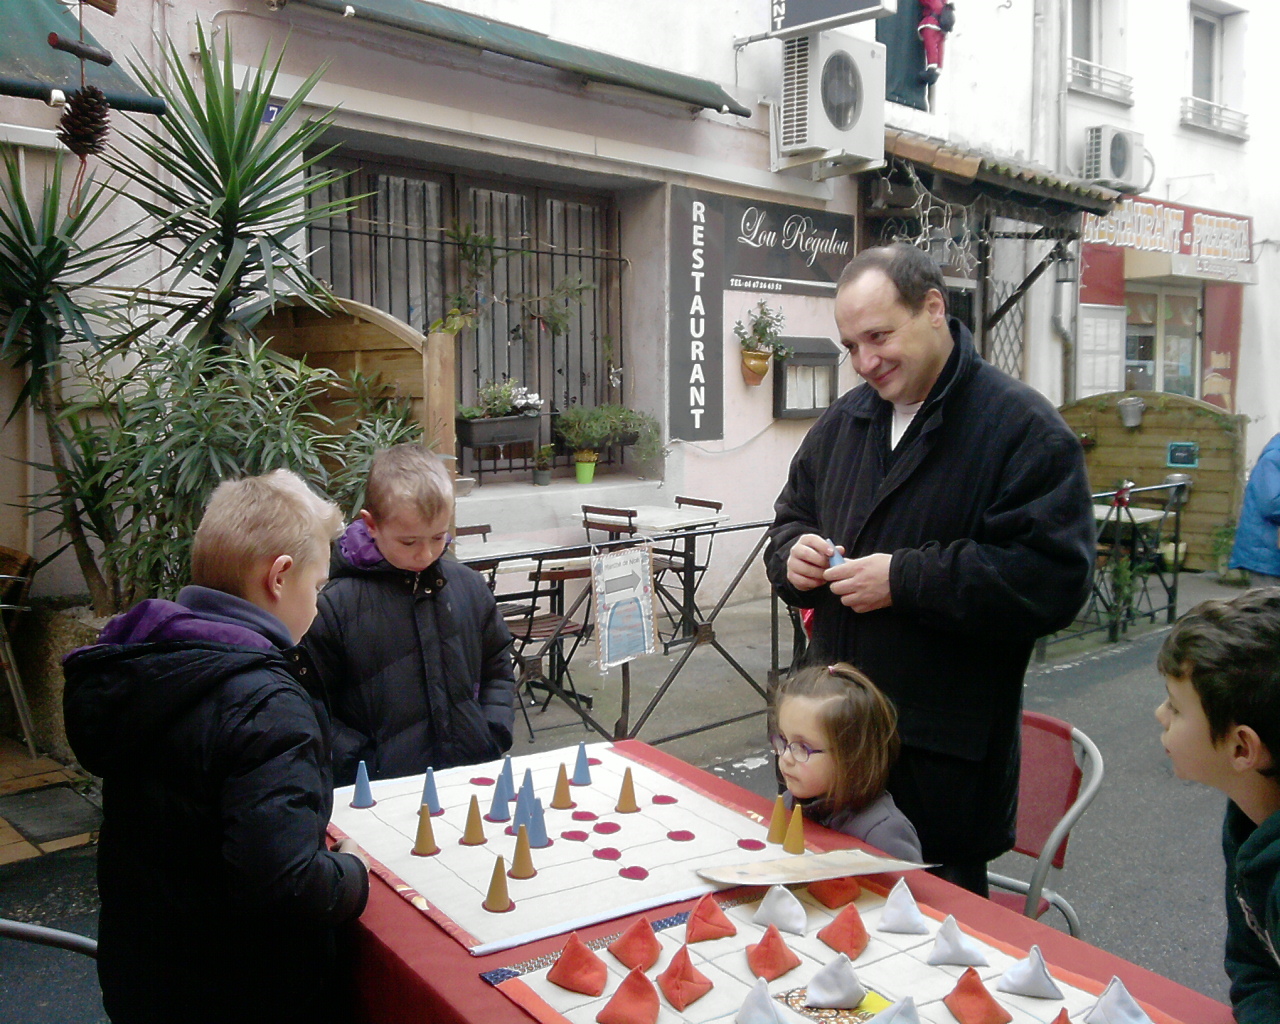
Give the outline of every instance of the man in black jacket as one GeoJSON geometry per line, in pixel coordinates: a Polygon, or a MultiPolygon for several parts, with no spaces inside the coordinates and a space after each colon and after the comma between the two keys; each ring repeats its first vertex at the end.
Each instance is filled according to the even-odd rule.
{"type": "Polygon", "coordinates": [[[777,501],[765,563],[770,578],[790,604],[815,609],[810,660],[856,664],[888,694],[898,708],[902,750],[888,789],[919,832],[925,859],[942,865],[935,873],[986,895],[986,862],[1013,847],[1017,798],[1022,680],[1035,640],[1069,623],[1088,593],[1094,546],[1094,522],[1081,445],[1045,398],[981,360],[964,325],[947,317],[944,283],[935,264],[914,246],[898,245],[861,252],[846,268],[838,285],[835,322],[864,384],[842,396],[810,430],[793,461],[787,483],[777,501]],[[836,549],[847,557],[843,564],[829,565],[836,549]]]}
{"type": "Polygon", "coordinates": [[[106,625],[96,645],[74,652],[65,662],[64,706],[68,740],[83,766],[103,778],[103,820],[98,857],[100,913],[98,968],[105,1008],[115,1024],[250,1022],[278,1024],[342,1017],[334,999],[335,927],[360,915],[368,894],[367,868],[351,839],[331,851],[324,842],[333,796],[327,713],[297,642],[315,614],[318,587],[325,579],[329,539],[341,522],[339,510],[309,491],[298,476],[283,471],[223,484],[215,492],[197,532],[192,556],[194,585],[183,589],[175,602],[148,599],[106,625]]]}

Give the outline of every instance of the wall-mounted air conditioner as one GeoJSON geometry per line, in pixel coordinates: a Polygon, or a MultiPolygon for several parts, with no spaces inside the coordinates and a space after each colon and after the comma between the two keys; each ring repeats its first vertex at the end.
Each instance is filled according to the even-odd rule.
{"type": "Polygon", "coordinates": [[[1145,151],[1142,134],[1130,130],[1108,125],[1087,127],[1083,178],[1123,192],[1136,193],[1144,190],[1145,164],[1145,151]]]}
{"type": "Polygon", "coordinates": [[[821,178],[884,165],[885,46],[831,30],[784,39],[781,101],[773,106],[771,133],[774,171],[805,164],[822,164],[822,170],[813,172],[821,178]]]}

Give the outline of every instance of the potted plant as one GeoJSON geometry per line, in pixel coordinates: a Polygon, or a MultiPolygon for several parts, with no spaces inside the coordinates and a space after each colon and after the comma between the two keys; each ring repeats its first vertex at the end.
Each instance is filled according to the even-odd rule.
{"type": "Polygon", "coordinates": [[[633,446],[637,459],[648,460],[662,455],[661,437],[658,423],[650,414],[618,404],[606,404],[597,407],[597,412],[608,424],[608,438],[605,444],[612,445],[633,446]]]}
{"type": "Polygon", "coordinates": [[[523,442],[533,442],[537,438],[539,423],[538,414],[544,402],[539,395],[531,392],[515,378],[505,378],[487,382],[477,390],[476,406],[459,405],[456,412],[455,427],[458,445],[477,448],[523,442]]]}
{"type": "Polygon", "coordinates": [[[556,422],[556,431],[565,443],[574,453],[576,477],[579,483],[589,483],[593,478],[600,448],[610,442],[611,428],[607,410],[603,407],[587,407],[580,405],[572,405],[560,412],[556,422]]]}
{"type": "Polygon", "coordinates": [[[792,350],[780,342],[780,333],[786,319],[780,309],[772,309],[765,300],[760,300],[755,308],[742,320],[735,321],[733,330],[742,347],[742,374],[745,382],[751,386],[759,386],[767,373],[770,359],[784,360],[792,354],[792,350]]]}
{"type": "Polygon", "coordinates": [[[535,458],[535,466],[533,474],[533,483],[537,486],[548,486],[551,482],[555,451],[555,444],[539,445],[535,458]]]}

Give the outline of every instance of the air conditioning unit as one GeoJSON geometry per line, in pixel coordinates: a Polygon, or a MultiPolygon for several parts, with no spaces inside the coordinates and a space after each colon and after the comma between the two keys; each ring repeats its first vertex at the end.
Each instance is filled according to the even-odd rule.
{"type": "Polygon", "coordinates": [[[1144,191],[1145,163],[1145,151],[1142,134],[1133,131],[1108,125],[1087,127],[1083,177],[1121,192],[1136,193],[1144,191]]]}
{"type": "Polygon", "coordinates": [[[885,46],[832,30],[794,37],[784,40],[781,102],[773,105],[771,123],[773,171],[812,163],[814,177],[827,177],[884,165],[885,46]]]}

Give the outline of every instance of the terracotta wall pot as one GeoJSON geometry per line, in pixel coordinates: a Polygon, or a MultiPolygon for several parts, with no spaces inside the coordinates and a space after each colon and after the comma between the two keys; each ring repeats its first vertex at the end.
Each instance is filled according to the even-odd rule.
{"type": "Polygon", "coordinates": [[[771,355],[768,353],[743,351],[741,359],[741,366],[743,379],[749,386],[759,386],[768,372],[771,355]]]}

